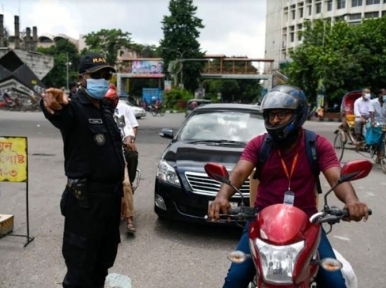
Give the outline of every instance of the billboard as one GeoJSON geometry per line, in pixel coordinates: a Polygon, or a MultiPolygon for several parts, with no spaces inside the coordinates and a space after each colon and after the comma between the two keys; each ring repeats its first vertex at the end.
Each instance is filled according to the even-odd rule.
{"type": "Polygon", "coordinates": [[[132,77],[145,78],[162,78],[164,77],[163,70],[163,61],[141,60],[133,60],[131,66],[131,70],[129,73],[133,74],[132,77]]]}

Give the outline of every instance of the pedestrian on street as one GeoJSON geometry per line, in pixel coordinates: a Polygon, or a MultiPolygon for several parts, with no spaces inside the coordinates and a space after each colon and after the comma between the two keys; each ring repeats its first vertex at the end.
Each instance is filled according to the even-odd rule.
{"type": "MultiPolygon", "coordinates": [[[[124,112],[124,111],[116,109],[119,101],[119,97],[117,93],[116,89],[114,85],[110,84],[110,88],[106,94],[105,97],[106,102],[109,106],[114,115],[114,118],[118,125],[120,129],[124,151],[137,151],[134,143],[135,137],[134,129],[132,127],[129,120],[125,114],[120,114],[119,111],[124,112]]],[[[129,174],[129,169],[132,165],[128,162],[133,160],[132,158],[128,157],[129,153],[125,152],[125,163],[123,187],[123,193],[125,202],[122,213],[122,219],[126,219],[126,224],[127,232],[132,233],[136,233],[136,228],[134,224],[134,210],[133,189],[129,174]]],[[[134,161],[138,162],[138,156],[134,161]]]]}
{"type": "Polygon", "coordinates": [[[65,218],[62,251],[67,268],[67,272],[63,281],[63,288],[103,288],[109,268],[114,264],[120,239],[119,224],[120,224],[124,162],[120,132],[109,109],[102,101],[109,87],[108,81],[116,70],[108,64],[102,55],[95,53],[86,54],[80,61],[79,68],[79,77],[80,88],[70,100],[62,90],[53,88],[48,89],[40,105],[45,116],[61,133],[64,145],[64,162],[65,174],[68,178],[60,204],[61,213],[65,218]]]}

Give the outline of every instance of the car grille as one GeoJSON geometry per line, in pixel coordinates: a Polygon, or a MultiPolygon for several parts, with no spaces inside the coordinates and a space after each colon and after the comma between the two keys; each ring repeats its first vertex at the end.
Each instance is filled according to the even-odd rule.
{"type": "MultiPolygon", "coordinates": [[[[211,196],[216,196],[220,188],[221,183],[217,181],[212,179],[205,173],[189,172],[185,172],[186,178],[191,188],[193,193],[202,195],[211,196]]],[[[249,197],[250,181],[248,178],[244,183],[240,189],[244,197],[249,197]]],[[[237,192],[233,197],[240,198],[240,194],[239,196],[237,192]]]]}

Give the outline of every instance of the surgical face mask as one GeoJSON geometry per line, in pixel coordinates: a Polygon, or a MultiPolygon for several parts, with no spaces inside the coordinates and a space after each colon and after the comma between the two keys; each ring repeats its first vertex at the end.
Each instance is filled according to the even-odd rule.
{"type": "Polygon", "coordinates": [[[371,99],[371,94],[367,93],[364,95],[364,98],[368,100],[371,99]]]}
{"type": "Polygon", "coordinates": [[[386,95],[382,97],[383,102],[386,102],[386,95]]]}
{"type": "Polygon", "coordinates": [[[109,82],[106,80],[102,78],[103,79],[95,79],[89,78],[91,79],[86,79],[87,85],[85,89],[85,90],[90,97],[97,100],[103,99],[109,88],[109,82]]]}

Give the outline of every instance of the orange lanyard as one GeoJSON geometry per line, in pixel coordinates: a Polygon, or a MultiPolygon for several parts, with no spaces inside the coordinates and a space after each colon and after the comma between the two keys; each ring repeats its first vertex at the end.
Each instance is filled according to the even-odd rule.
{"type": "Polygon", "coordinates": [[[291,179],[294,171],[297,164],[298,157],[299,153],[297,153],[294,157],[293,161],[292,162],[291,170],[290,174],[289,174],[287,166],[284,161],[281,154],[280,150],[278,150],[278,152],[281,162],[284,172],[285,173],[287,177],[289,182],[288,187],[288,191],[292,190],[291,189],[291,179]]]}

